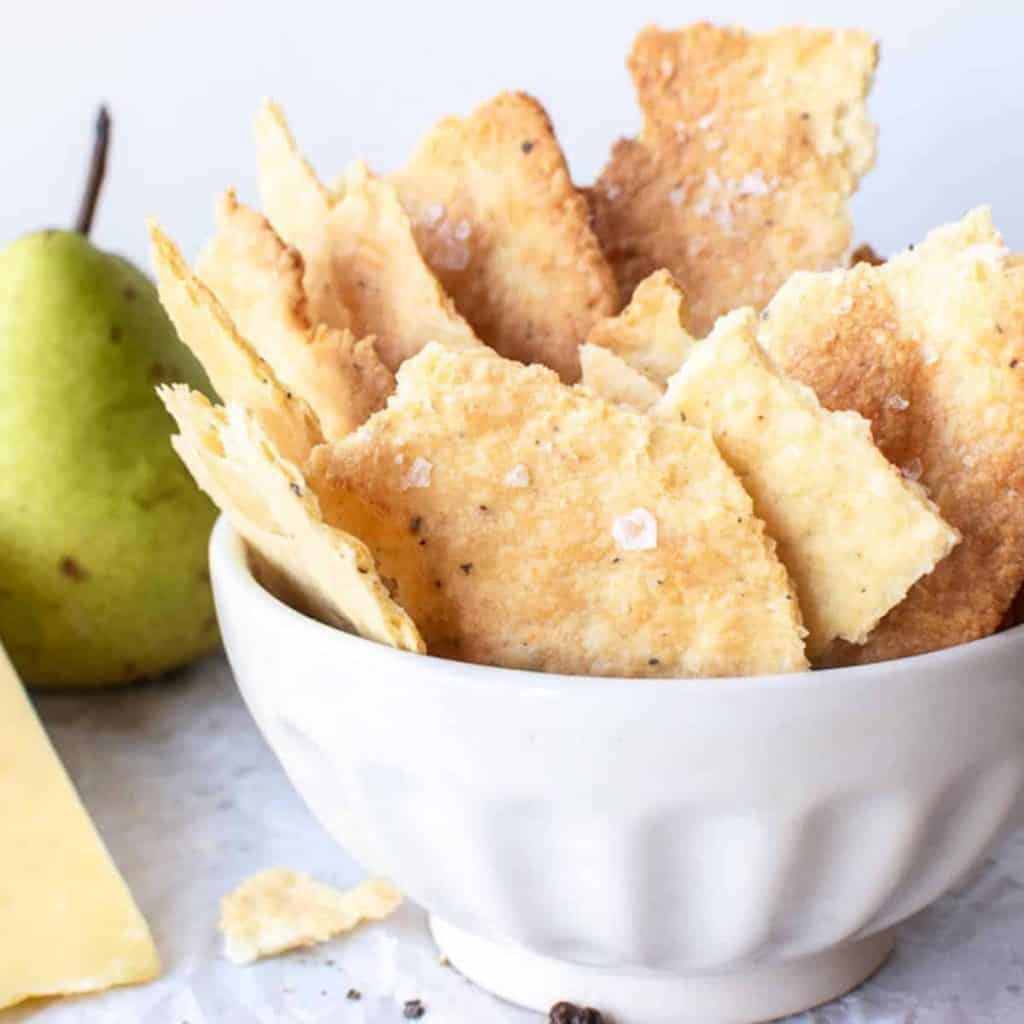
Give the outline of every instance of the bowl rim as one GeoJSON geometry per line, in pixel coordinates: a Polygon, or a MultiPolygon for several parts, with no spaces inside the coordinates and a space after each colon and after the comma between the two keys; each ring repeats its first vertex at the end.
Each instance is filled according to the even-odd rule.
{"type": "Polygon", "coordinates": [[[748,676],[701,677],[631,677],[572,675],[463,662],[399,649],[322,622],[294,609],[263,586],[253,574],[247,552],[247,543],[222,513],[212,529],[209,546],[210,571],[216,592],[218,582],[224,582],[270,612],[281,617],[323,643],[345,647],[356,645],[373,657],[394,661],[422,674],[427,673],[458,688],[524,687],[537,692],[618,695],[627,687],[634,697],[648,691],[727,694],[749,690],[796,690],[809,686],[819,689],[830,680],[835,685],[886,679],[889,683],[919,678],[920,674],[940,669],[945,672],[969,669],[984,655],[998,657],[1004,648],[1024,647],[1024,624],[948,648],[883,662],[808,671],[748,676]]]}

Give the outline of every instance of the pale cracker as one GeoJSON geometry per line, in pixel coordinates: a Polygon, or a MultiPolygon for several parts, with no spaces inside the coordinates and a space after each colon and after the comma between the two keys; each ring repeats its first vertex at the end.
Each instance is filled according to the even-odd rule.
{"type": "Polygon", "coordinates": [[[272,368],[239,333],[229,315],[209,289],[192,273],[176,246],[154,222],[150,224],[150,234],[159,298],[183,341],[192,351],[203,366],[212,384],[222,398],[237,401],[255,414],[264,430],[284,457],[299,465],[303,464],[311,449],[322,440],[317,419],[303,398],[288,391],[277,378],[272,368]]]}
{"type": "Polygon", "coordinates": [[[685,297],[667,270],[658,270],[643,280],[636,288],[627,307],[618,315],[601,321],[592,328],[587,339],[588,343],[608,349],[659,386],[659,392],[669,377],[678,370],[695,342],[688,330],[689,312],[685,297]]]}
{"type": "Polygon", "coordinates": [[[505,92],[478,107],[466,117],[446,117],[427,134],[404,169],[392,178],[411,217],[419,248],[479,338],[504,355],[527,363],[540,362],[554,369],[569,383],[579,378],[578,347],[595,321],[619,307],[616,282],[592,231],[586,201],[575,188],[548,115],[538,101],[527,94],[505,92]]]}
{"type": "Polygon", "coordinates": [[[663,389],[608,348],[595,344],[585,343],[579,351],[582,376],[581,385],[603,399],[625,406],[639,412],[645,412],[661,398],[663,389]]]}
{"type": "Polygon", "coordinates": [[[747,495],[704,431],[635,414],[567,387],[548,368],[523,366],[488,352],[454,352],[432,344],[402,367],[390,404],[345,440],[318,448],[311,463],[326,516],[347,523],[349,494],[358,494],[372,514],[357,525],[386,575],[397,578],[403,601],[420,626],[433,653],[484,664],[579,674],[676,677],[757,674],[805,669],[800,614],[791,583],[747,495]],[[425,576],[428,586],[411,595],[405,583],[425,576]]]}
{"type": "Polygon", "coordinates": [[[959,644],[993,632],[1024,577],[1024,267],[1015,267],[984,208],[932,234],[922,244],[876,267],[863,263],[843,272],[795,275],[769,306],[759,336],[782,369],[813,387],[826,408],[855,410],[871,421],[875,441],[889,460],[926,486],[947,521],[962,532],[963,542],[884,619],[864,647],[837,651],[836,662],[883,660],[959,644]]]}
{"type": "Polygon", "coordinates": [[[176,421],[180,432],[171,442],[201,488],[206,491],[247,542],[288,582],[290,592],[302,598],[303,609],[331,624],[355,630],[361,636],[410,651],[423,652],[424,644],[409,615],[392,599],[366,546],[357,538],[324,523],[317,498],[298,469],[279,453],[254,416],[233,402],[225,408],[214,406],[203,396],[182,385],[159,388],[160,397],[176,421]]]}
{"type": "Polygon", "coordinates": [[[331,262],[326,225],[334,197],[333,192],[322,185],[310,165],[299,153],[281,107],[264,99],[254,124],[260,194],[265,213],[276,231],[285,242],[301,253],[304,263],[304,287],[309,304],[311,322],[341,329],[352,329],[352,318],[335,283],[331,262]]]}
{"type": "Polygon", "coordinates": [[[616,274],[623,302],[643,278],[663,266],[673,274],[690,302],[694,335],[703,337],[718,316],[744,304],[762,308],[794,269],[820,270],[841,264],[852,235],[846,200],[874,161],[875,133],[864,106],[877,58],[875,42],[863,32],[788,27],[761,35],[703,23],[668,32],[648,26],[636,38],[628,61],[644,119],[639,139],[619,140],[593,192],[595,229],[616,274]]]}
{"type": "Polygon", "coordinates": [[[257,119],[260,184],[264,207],[274,228],[303,255],[307,269],[306,290],[311,302],[311,319],[332,323],[318,303],[323,295],[343,305],[347,314],[346,326],[359,336],[374,335],[379,357],[391,371],[432,339],[453,348],[480,347],[480,343],[418,251],[410,219],[403,209],[393,185],[370,172],[360,160],[350,165],[337,191],[324,189],[296,148],[279,109],[267,103],[257,119]],[[301,189],[304,197],[294,200],[290,189],[301,189]]]}
{"type": "Polygon", "coordinates": [[[779,374],[756,340],[757,316],[748,307],[721,318],[710,335],[695,346],[651,414],[709,428],[720,452],[742,481],[794,581],[808,632],[807,650],[812,659],[824,653],[837,636],[860,645],[882,616],[903,599],[909,588],[952,550],[959,538],[916,484],[907,481],[873,444],[868,422],[854,412],[830,412],[822,408],[811,389],[779,374]]]}
{"type": "Polygon", "coordinates": [[[270,364],[286,389],[304,398],[318,419],[321,434],[328,440],[344,436],[382,405],[395,384],[392,375],[378,358],[372,337],[357,340],[350,331],[311,323],[303,282],[303,261],[296,249],[285,245],[264,217],[239,203],[233,191],[228,191],[218,204],[216,232],[203,249],[195,267],[200,278],[211,288],[242,334],[270,364]]]}
{"type": "Polygon", "coordinates": [[[350,890],[341,891],[294,871],[277,868],[262,872],[247,879],[222,900],[219,926],[224,938],[225,956],[235,964],[249,964],[259,959],[325,942],[365,922],[381,920],[390,915],[402,902],[401,894],[387,881],[366,879],[350,890]]]}

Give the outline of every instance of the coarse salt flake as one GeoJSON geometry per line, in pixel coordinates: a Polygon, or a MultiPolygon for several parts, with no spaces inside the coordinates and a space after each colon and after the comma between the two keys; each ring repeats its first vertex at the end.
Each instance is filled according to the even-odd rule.
{"type": "Polygon", "coordinates": [[[431,483],[432,463],[424,458],[417,456],[409,469],[402,479],[400,486],[402,490],[429,488],[431,483]]]}
{"type": "Polygon", "coordinates": [[[621,193],[621,187],[613,183],[607,186],[605,190],[606,198],[610,201],[614,201],[621,193]]]}
{"type": "Polygon", "coordinates": [[[647,509],[635,508],[625,515],[617,517],[612,524],[612,535],[621,550],[636,551],[650,550],[657,547],[657,521],[647,509]]]}
{"type": "Polygon", "coordinates": [[[505,486],[516,488],[524,488],[530,485],[530,475],[528,467],[520,463],[515,465],[509,470],[505,476],[504,481],[505,486]]]}
{"type": "Polygon", "coordinates": [[[935,350],[929,347],[925,347],[922,352],[922,360],[926,366],[930,366],[938,362],[939,356],[935,350]]]}
{"type": "Polygon", "coordinates": [[[907,462],[901,469],[901,473],[907,479],[913,481],[918,481],[922,473],[922,464],[920,459],[915,457],[907,462]]]}
{"type": "Polygon", "coordinates": [[[670,191],[668,195],[669,202],[674,206],[680,206],[685,201],[686,191],[683,186],[677,186],[670,191]]]}
{"type": "Polygon", "coordinates": [[[467,240],[471,234],[471,226],[468,220],[462,219],[456,225],[453,232],[455,239],[462,241],[467,240]]]}
{"type": "Polygon", "coordinates": [[[422,215],[422,222],[428,226],[435,226],[442,221],[445,215],[445,208],[442,204],[434,203],[425,208],[422,215]]]}
{"type": "Polygon", "coordinates": [[[740,196],[749,196],[762,195],[768,193],[771,187],[764,177],[763,172],[758,168],[743,175],[736,184],[736,194],[740,196]]]}
{"type": "Polygon", "coordinates": [[[886,402],[887,407],[893,411],[904,411],[909,408],[910,402],[902,396],[896,394],[889,397],[886,402]]]}
{"type": "Polygon", "coordinates": [[[715,115],[712,113],[708,113],[700,118],[697,123],[701,130],[707,130],[715,123],[715,115]]]}

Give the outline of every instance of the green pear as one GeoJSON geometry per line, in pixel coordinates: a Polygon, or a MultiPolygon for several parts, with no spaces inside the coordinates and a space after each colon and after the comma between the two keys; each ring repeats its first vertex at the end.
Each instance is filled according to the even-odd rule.
{"type": "Polygon", "coordinates": [[[174,425],[153,390],[160,382],[183,381],[208,392],[205,374],[179,340],[148,278],[124,259],[95,249],[87,237],[105,160],[107,124],[102,113],[90,183],[77,231],[48,230],[20,239],[0,253],[0,635],[22,676],[35,685],[106,685],[154,675],[188,662],[218,645],[218,635],[208,577],[206,547],[216,510],[198,490],[168,442],[174,425]]]}

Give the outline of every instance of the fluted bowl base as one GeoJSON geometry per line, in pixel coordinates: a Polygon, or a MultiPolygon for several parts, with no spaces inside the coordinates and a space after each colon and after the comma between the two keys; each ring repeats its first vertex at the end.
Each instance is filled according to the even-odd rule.
{"type": "Polygon", "coordinates": [[[599,1009],[619,1024],[761,1024],[820,1005],[851,991],[880,968],[894,947],[895,933],[892,929],[806,957],[763,964],[734,972],[691,974],[622,970],[582,965],[545,957],[522,948],[479,937],[431,916],[431,930],[444,955],[467,978],[505,1000],[544,1013],[554,1004],[563,1000],[599,1009]]]}

